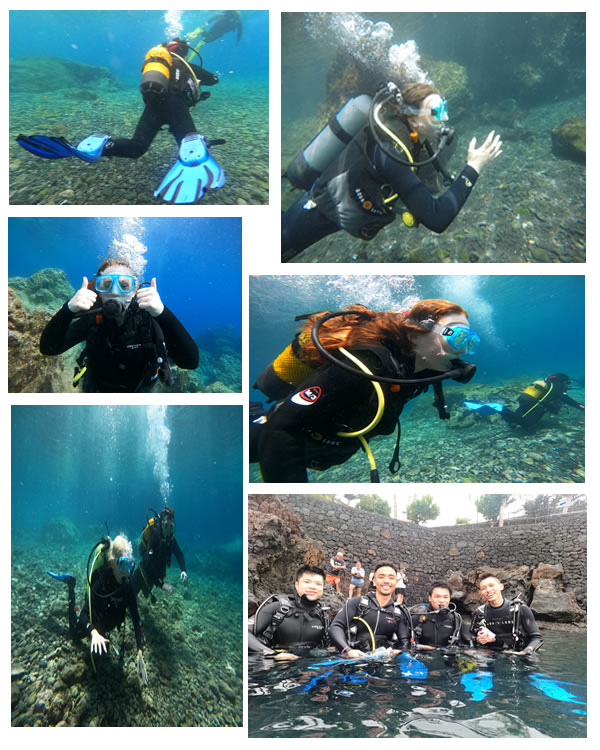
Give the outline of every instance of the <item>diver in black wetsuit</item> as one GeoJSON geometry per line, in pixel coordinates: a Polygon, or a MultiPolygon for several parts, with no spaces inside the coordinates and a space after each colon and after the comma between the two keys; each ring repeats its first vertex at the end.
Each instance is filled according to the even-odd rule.
{"type": "Polygon", "coordinates": [[[202,41],[206,44],[215,41],[230,32],[237,31],[237,37],[236,46],[240,42],[243,28],[241,14],[239,11],[225,11],[209,19],[208,23],[213,25],[208,28],[201,36],[202,41]]]}
{"type": "Polygon", "coordinates": [[[481,147],[477,148],[475,138],[470,142],[466,166],[453,182],[440,166],[446,182],[451,183],[447,191],[436,198],[418,175],[418,167],[411,167],[411,163],[423,163],[433,151],[429,141],[434,142],[447,130],[446,143],[451,141],[451,131],[442,125],[447,119],[447,103],[431,84],[410,83],[400,91],[395,87],[380,91],[373,100],[372,111],[378,100],[389,114],[386,122],[371,119],[369,126],[363,127],[351,141],[347,133],[338,134],[340,125],[331,128],[338,138],[348,144],[342,152],[320,175],[309,190],[284,213],[282,219],[282,261],[287,261],[322,238],[342,229],[361,239],[370,240],[384,227],[395,220],[394,204],[399,200],[408,210],[403,213],[403,220],[409,227],[420,223],[437,233],[443,232],[460,211],[484,167],[502,153],[500,137],[491,132],[481,147]]]}
{"type": "MultiPolygon", "coordinates": [[[[116,138],[111,136],[104,145],[103,156],[138,158],[147,151],[157,133],[163,125],[168,125],[179,147],[184,136],[197,132],[189,110],[198,102],[210,97],[210,92],[200,92],[200,85],[213,86],[219,82],[219,78],[200,66],[186,62],[189,46],[185,40],[176,39],[163,45],[171,55],[170,73],[167,85],[158,86],[154,80],[146,85],[142,79],[141,91],[145,106],[132,138],[116,138]]],[[[148,54],[156,49],[152,48],[148,54]]]]}
{"type": "MultiPolygon", "coordinates": [[[[321,313],[311,315],[294,341],[257,379],[256,386],[270,398],[279,400],[268,412],[254,417],[250,429],[250,461],[258,462],[265,482],[307,482],[307,468],[321,470],[343,463],[360,448],[368,449],[366,437],[391,434],[397,429],[399,417],[406,403],[425,391],[433,383],[436,407],[441,419],[449,418],[440,383],[446,376],[466,383],[474,373],[475,367],[456,358],[460,353],[475,353],[479,337],[469,327],[466,311],[456,304],[443,300],[422,300],[407,313],[376,313],[358,305],[327,320],[320,327],[319,339],[340,367],[326,360],[311,339],[311,331],[327,314],[321,313]],[[393,384],[382,383],[379,391],[366,373],[392,378],[393,384]],[[357,364],[341,351],[342,347],[362,364],[357,364]],[[351,373],[342,367],[346,364],[351,367],[351,373]]],[[[399,444],[397,440],[390,470],[394,473],[399,469],[399,444]]],[[[379,481],[370,455],[372,481],[379,481]]]]}
{"type": "Polygon", "coordinates": [[[455,608],[450,608],[451,591],[449,585],[444,582],[434,582],[430,588],[428,595],[429,602],[427,606],[421,605],[422,609],[417,613],[411,615],[415,644],[418,649],[427,650],[464,645],[472,646],[472,639],[467,626],[463,624],[462,619],[455,608]]]}
{"type": "Polygon", "coordinates": [[[530,427],[538,423],[546,413],[553,414],[558,414],[562,406],[566,405],[582,410],[586,407],[567,395],[567,390],[571,382],[569,377],[563,373],[556,373],[543,380],[537,380],[525,389],[518,399],[519,406],[516,410],[512,411],[505,407],[499,412],[501,417],[511,425],[519,425],[523,427],[530,427]]]}
{"type": "Polygon", "coordinates": [[[480,579],[479,586],[481,595],[487,601],[474,612],[470,630],[472,636],[479,646],[498,651],[508,651],[522,655],[528,655],[539,649],[543,641],[531,609],[517,599],[511,600],[504,599],[502,592],[504,587],[498,578],[492,575],[485,575],[480,579]]]}
{"type": "Polygon", "coordinates": [[[165,506],[159,515],[155,514],[142,534],[140,541],[140,551],[141,561],[135,570],[132,582],[134,590],[137,594],[141,590],[146,598],[150,596],[152,587],[156,586],[170,593],[174,592],[173,587],[165,582],[166,570],[171,564],[171,559],[174,554],[181,571],[180,580],[187,586],[188,578],[184,556],[174,535],[175,525],[174,510],[165,506]]]}
{"type": "Polygon", "coordinates": [[[363,596],[349,599],[335,617],[330,628],[330,640],[341,653],[351,658],[358,658],[382,646],[391,647],[398,653],[409,649],[411,637],[410,617],[405,607],[394,603],[392,598],[395,589],[397,572],[394,564],[386,561],[380,561],[375,568],[374,582],[376,591],[363,596]]]}
{"type": "Polygon", "coordinates": [[[90,282],[84,277],[82,286],[48,323],[40,338],[40,352],[46,355],[58,355],[85,340],[86,348],[78,361],[79,369],[74,386],[81,377],[86,392],[153,392],[161,379],[167,386],[173,383],[168,361],[169,356],[179,368],[194,369],[198,366],[199,356],[197,345],[173,313],[164,306],[157,291],[155,278],[149,286],[138,286],[133,272],[126,262],[119,260],[107,260],[100,267],[94,279],[90,282]]]}
{"type": "Polygon", "coordinates": [[[325,574],[321,568],[310,565],[303,565],[296,571],[295,594],[291,596],[277,595],[268,598],[258,609],[248,629],[248,648],[250,652],[256,652],[273,657],[277,660],[293,660],[312,649],[328,645],[327,637],[329,622],[327,614],[319,601],[323,593],[325,574]]]}
{"type": "Polygon", "coordinates": [[[147,676],[142,654],[143,642],[143,632],[139,616],[135,592],[130,579],[134,568],[133,553],[131,543],[124,537],[120,535],[113,539],[104,539],[95,546],[88,562],[88,587],[83,607],[78,618],[75,607],[75,577],[68,574],[58,574],[47,571],[53,578],[66,582],[68,589],[68,606],[69,628],[71,636],[78,640],[87,636],[91,638],[90,649],[94,671],[97,671],[94,656],[99,657],[108,653],[109,633],[123,624],[128,609],[133,624],[137,648],[137,671],[142,681],[147,685],[147,676]]]}

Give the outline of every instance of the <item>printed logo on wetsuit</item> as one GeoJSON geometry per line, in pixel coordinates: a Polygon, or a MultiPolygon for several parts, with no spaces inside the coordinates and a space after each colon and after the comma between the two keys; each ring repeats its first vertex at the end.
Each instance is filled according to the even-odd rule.
{"type": "Polygon", "coordinates": [[[291,398],[292,402],[299,405],[311,405],[317,401],[321,395],[322,389],[318,386],[317,386],[307,388],[300,392],[295,394],[291,398]]]}
{"type": "Polygon", "coordinates": [[[462,178],[467,188],[471,188],[473,184],[465,175],[461,175],[462,178]]]}

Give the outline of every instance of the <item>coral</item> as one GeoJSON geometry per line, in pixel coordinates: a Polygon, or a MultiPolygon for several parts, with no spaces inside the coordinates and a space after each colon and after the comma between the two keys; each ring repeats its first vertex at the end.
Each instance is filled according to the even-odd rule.
{"type": "Polygon", "coordinates": [[[585,163],[586,159],[586,122],[585,118],[570,118],[565,120],[557,127],[552,129],[551,133],[552,143],[552,152],[554,156],[571,160],[576,162],[585,163]]]}

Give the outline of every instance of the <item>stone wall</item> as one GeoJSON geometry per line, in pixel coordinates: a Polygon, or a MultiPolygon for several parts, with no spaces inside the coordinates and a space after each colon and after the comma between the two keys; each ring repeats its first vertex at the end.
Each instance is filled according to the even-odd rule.
{"type": "Polygon", "coordinates": [[[280,495],[279,499],[290,506],[298,513],[307,536],[322,545],[327,562],[339,546],[344,547],[347,564],[360,557],[368,574],[376,560],[388,559],[405,567],[408,576],[407,603],[412,604],[426,600],[428,586],[436,579],[456,578],[457,573],[475,583],[477,573],[490,570],[507,570],[519,566],[528,572],[525,581],[531,580],[535,568],[541,563],[562,568],[562,584],[565,590],[573,593],[580,607],[586,608],[587,516],[585,512],[554,516],[542,522],[510,524],[502,528],[482,524],[427,528],[303,495],[280,495]]]}

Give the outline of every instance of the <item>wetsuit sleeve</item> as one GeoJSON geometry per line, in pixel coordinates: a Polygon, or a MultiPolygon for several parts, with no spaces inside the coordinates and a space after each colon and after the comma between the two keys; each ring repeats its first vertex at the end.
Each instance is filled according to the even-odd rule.
{"type": "Polygon", "coordinates": [[[139,613],[138,609],[136,596],[132,586],[129,586],[130,593],[128,606],[134,629],[137,647],[138,649],[142,649],[143,645],[143,635],[139,613]]]}
{"type": "Polygon", "coordinates": [[[186,571],[186,566],[184,556],[175,538],[174,537],[172,551],[179,565],[181,571],[186,571]]]}
{"type": "Polygon", "coordinates": [[[476,639],[477,637],[477,631],[479,630],[482,619],[482,615],[477,610],[473,615],[471,623],[469,630],[470,635],[475,645],[479,645],[476,639]]]}
{"type": "Polygon", "coordinates": [[[471,632],[469,627],[466,623],[462,623],[460,631],[460,643],[469,647],[474,647],[474,636],[471,632]]]}
{"type": "Polygon", "coordinates": [[[584,406],[579,402],[578,402],[566,394],[564,394],[562,398],[562,403],[566,405],[571,406],[575,408],[584,408],[584,406]]]}
{"type": "Polygon", "coordinates": [[[268,653],[276,653],[271,647],[272,643],[267,644],[267,637],[261,637],[264,632],[271,623],[273,617],[279,606],[278,601],[264,606],[257,614],[254,625],[249,625],[248,642],[248,651],[268,653]]]}
{"type": "Polygon", "coordinates": [[[164,333],[167,352],[177,366],[183,369],[188,369],[192,370],[197,368],[199,363],[199,354],[197,345],[185,328],[172,312],[165,306],[163,312],[155,318],[164,333]]]}
{"type": "Polygon", "coordinates": [[[300,384],[294,394],[276,406],[261,431],[259,442],[259,460],[262,477],[265,482],[308,482],[304,454],[305,434],[307,430],[331,435],[333,426],[339,422],[342,412],[346,417],[346,412],[354,405],[362,404],[369,397],[372,386],[369,382],[331,365],[320,368],[300,384]],[[317,395],[313,401],[297,396],[310,388],[312,396],[317,395]]]}
{"type": "Polygon", "coordinates": [[[438,197],[434,197],[429,189],[417,175],[408,167],[399,164],[386,155],[377,144],[374,148],[374,159],[376,168],[392,185],[399,198],[420,223],[436,233],[442,233],[450,224],[459,212],[469,196],[478,178],[478,172],[467,164],[460,174],[448,189],[438,197]]]}
{"type": "Polygon", "coordinates": [[[206,86],[212,86],[217,84],[220,79],[214,74],[208,71],[202,67],[194,64],[189,64],[200,84],[206,86]]]}
{"type": "Polygon", "coordinates": [[[408,651],[410,648],[411,628],[406,616],[404,613],[399,621],[396,629],[396,633],[398,640],[398,647],[403,651],[408,651]]]}
{"type": "Polygon", "coordinates": [[[329,638],[332,645],[342,652],[351,648],[348,642],[346,629],[347,625],[356,614],[357,609],[360,599],[352,599],[347,601],[344,606],[336,615],[329,630],[329,638]]]}
{"type": "Polygon", "coordinates": [[[88,316],[76,318],[65,303],[48,323],[42,333],[40,340],[40,352],[45,355],[58,355],[86,340],[89,324],[88,318],[94,316],[88,316]]]}
{"type": "Polygon", "coordinates": [[[523,647],[533,650],[537,650],[542,644],[543,640],[540,633],[532,612],[530,608],[525,605],[521,605],[520,620],[522,628],[526,634],[527,644],[523,647]]]}

